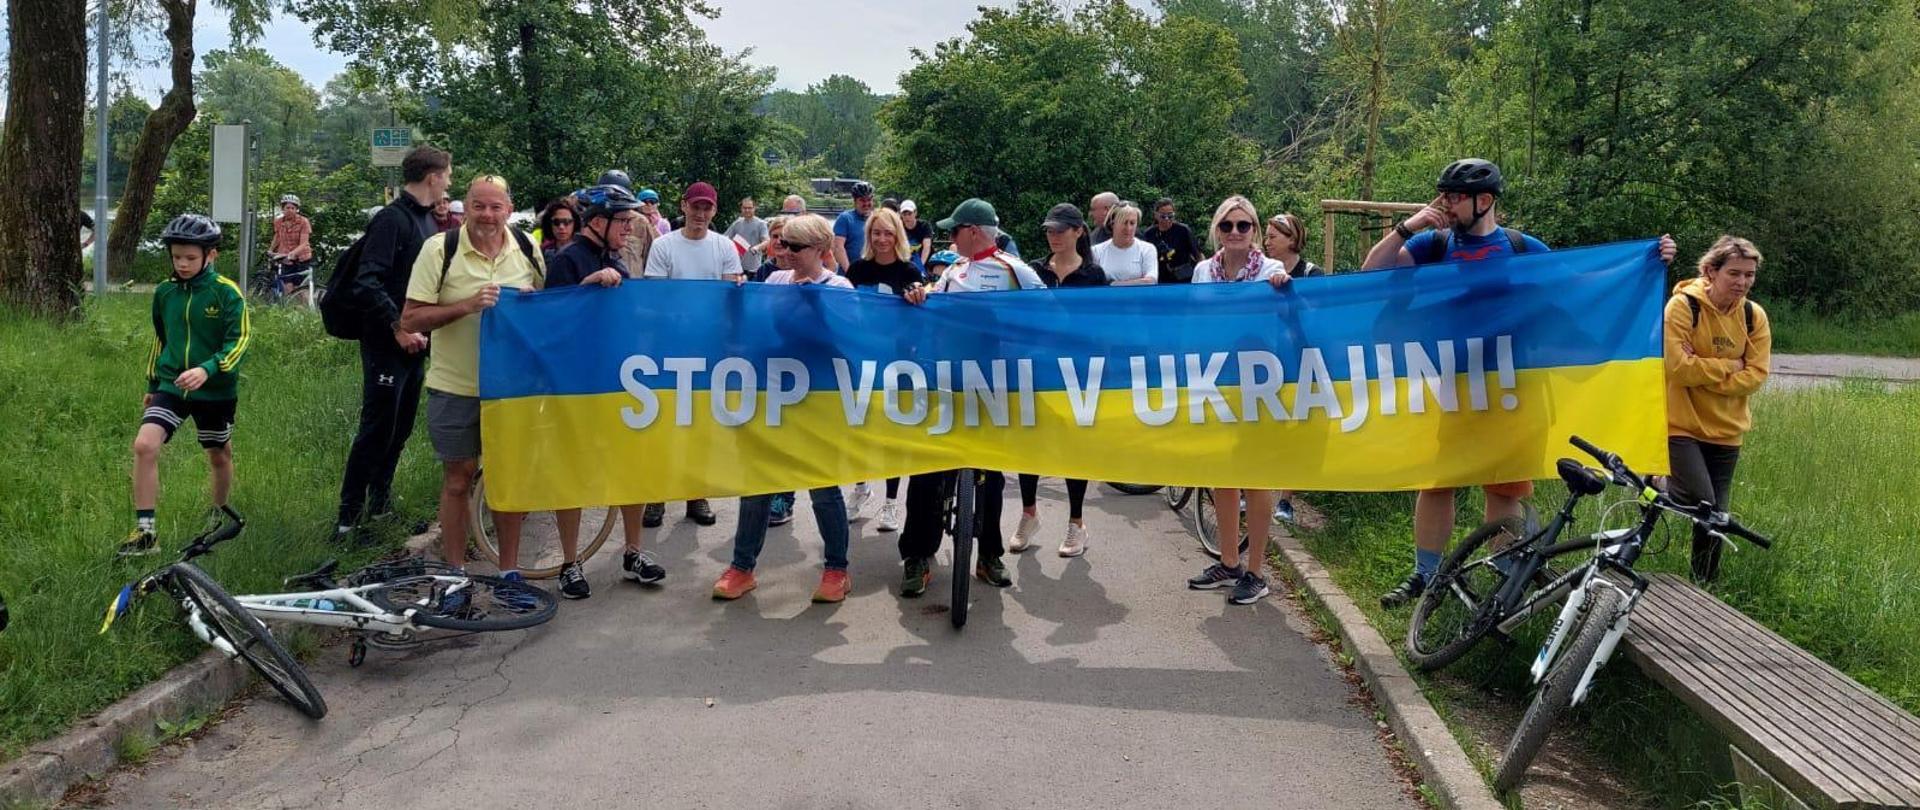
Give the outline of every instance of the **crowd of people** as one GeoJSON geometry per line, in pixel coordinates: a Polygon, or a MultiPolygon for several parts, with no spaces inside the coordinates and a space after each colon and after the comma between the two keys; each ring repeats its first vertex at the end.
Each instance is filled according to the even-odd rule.
{"type": "MultiPolygon", "coordinates": [[[[1166,198],[1144,207],[1109,191],[1092,196],[1085,211],[1070,201],[1052,206],[1040,224],[1047,247],[1030,261],[1022,258],[990,201],[965,199],[935,224],[921,219],[915,200],[876,202],[870,184],[855,185],[852,206],[830,222],[790,195],[775,216],[761,220],[753,198],[739,199],[737,219],[716,231],[719,194],[708,182],[691,182],[677,200],[684,221],[675,228],[659,211],[659,194],[610,169],[589,188],[543,205],[533,238],[507,224],[515,205],[506,179],[481,174],[452,202],[450,155],[422,145],[403,162],[404,193],[372,217],[337,305],[357,308],[362,375],[360,422],[346,459],[335,531],[343,538],[391,511],[394,471],[425,395],[427,433],[443,469],[438,511],[446,563],[465,565],[468,506],[482,454],[477,376],[479,316],[507,290],[619,285],[637,280],[708,280],[869,290],[920,306],[930,295],[1180,283],[1250,283],[1284,291],[1293,280],[1329,272],[1306,260],[1307,228],[1291,212],[1262,217],[1249,197],[1234,195],[1218,203],[1199,238],[1166,198]],[[935,228],[949,236],[951,249],[935,250],[935,228]]],[[[135,529],[120,548],[123,555],[154,552],[159,453],[178,427],[192,417],[214,472],[212,529],[242,521],[229,504],[238,373],[250,336],[244,300],[235,284],[212,269],[221,232],[208,218],[188,213],[163,232],[175,273],[154,297],[155,343],[142,422],[134,446],[135,529]]],[[[1700,257],[1697,275],[1678,284],[1664,311],[1672,488],[1725,509],[1742,436],[1752,427],[1747,402],[1767,378],[1771,337],[1765,311],[1748,297],[1763,257],[1749,241],[1726,235],[1700,257]]],[[[1501,225],[1502,174],[1492,162],[1466,158],[1445,167],[1431,203],[1385,232],[1367,254],[1362,270],[1487,259],[1550,250],[1542,240],[1501,225]]],[[[942,535],[942,493],[954,470],[885,480],[883,495],[866,481],[807,492],[826,550],[815,601],[838,602],[847,597],[849,528],[878,499],[877,530],[898,533],[903,598],[925,593],[942,535]]],[[[1222,542],[1220,559],[1187,581],[1193,590],[1224,589],[1231,604],[1253,604],[1271,592],[1264,567],[1270,522],[1292,520],[1294,492],[1216,489],[1223,538],[1241,534],[1236,502],[1246,508],[1246,548],[1222,542]]],[[[1022,510],[1010,542],[1002,536],[1004,472],[981,470],[976,578],[1001,588],[1012,584],[1003,557],[1038,545],[1037,476],[1018,475],[1022,510]]],[[[797,492],[742,497],[730,563],[711,587],[714,598],[736,599],[756,588],[755,567],[769,528],[792,521],[797,492]]],[[[1454,527],[1456,494],[1437,488],[1416,494],[1412,573],[1380,601],[1393,608],[1420,596],[1439,564],[1454,527]]],[[[663,524],[665,504],[621,504],[624,578],[655,585],[668,573],[645,548],[645,530],[663,524]]],[[[556,514],[564,562],[557,588],[568,599],[592,594],[579,560],[580,512],[556,514]]],[[[1083,556],[1094,542],[1083,515],[1088,481],[1068,480],[1069,517],[1056,552],[1065,558],[1083,556]]],[[[1534,484],[1517,480],[1483,485],[1487,520],[1518,516],[1534,484]]],[[[502,575],[515,580],[524,514],[494,513],[502,575]]],[[[1718,566],[1718,544],[1703,532],[1695,541],[1694,574],[1710,580],[1718,566]]],[[[686,516],[702,526],[717,522],[706,499],[687,502],[686,516]]],[[[1658,256],[1671,264],[1678,246],[1663,235],[1658,256]]]]}

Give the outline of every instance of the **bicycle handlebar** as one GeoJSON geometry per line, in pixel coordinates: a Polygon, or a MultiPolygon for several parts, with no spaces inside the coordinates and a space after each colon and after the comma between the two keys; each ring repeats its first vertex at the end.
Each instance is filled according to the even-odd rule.
{"type": "MultiPolygon", "coordinates": [[[[1675,511],[1682,512],[1711,531],[1741,538],[1763,549],[1771,549],[1772,540],[1741,525],[1728,513],[1715,511],[1711,503],[1702,503],[1694,505],[1682,504],[1663,493],[1660,498],[1675,511]]],[[[1569,440],[1575,447],[1589,454],[1602,464],[1618,483],[1640,490],[1647,486],[1645,480],[1629,468],[1618,455],[1600,448],[1578,436],[1571,436],[1569,440]]]]}

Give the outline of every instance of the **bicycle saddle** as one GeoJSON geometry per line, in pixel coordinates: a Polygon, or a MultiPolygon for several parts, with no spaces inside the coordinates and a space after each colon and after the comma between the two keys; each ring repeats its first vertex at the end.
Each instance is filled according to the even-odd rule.
{"type": "Polygon", "coordinates": [[[1589,496],[1596,495],[1604,491],[1607,485],[1607,479],[1597,472],[1586,467],[1576,460],[1568,458],[1560,458],[1557,463],[1557,469],[1560,476],[1574,493],[1581,496],[1589,496]]]}
{"type": "Polygon", "coordinates": [[[307,586],[319,589],[325,589],[334,587],[333,576],[339,565],[338,559],[329,559],[318,568],[310,572],[286,578],[283,582],[286,587],[296,587],[307,586]]]}

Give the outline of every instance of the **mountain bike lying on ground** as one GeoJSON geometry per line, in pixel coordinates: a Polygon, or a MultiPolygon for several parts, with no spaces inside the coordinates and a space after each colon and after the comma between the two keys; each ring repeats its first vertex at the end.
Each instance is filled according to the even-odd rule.
{"type": "Polygon", "coordinates": [[[430,628],[470,632],[522,629],[547,622],[557,610],[554,596],[538,588],[493,577],[464,574],[444,564],[416,559],[370,565],[350,575],[344,587],[331,579],[337,563],[331,560],[315,571],[285,580],[289,586],[306,585],[317,590],[277,594],[232,596],[192,561],[239,533],[240,526],[231,524],[231,530],[194,539],[176,560],[123,587],[107,611],[101,633],[131,609],[133,598],[158,591],[178,602],[193,634],[231,659],[239,657],[305,715],[318,720],[327,713],[326,703],[298,662],[272,635],[261,619],[348,629],[356,633],[349,661],[354,667],[363,662],[368,645],[400,650],[422,643],[421,631],[430,628]]]}
{"type": "Polygon", "coordinates": [[[1544,607],[1566,599],[1531,669],[1536,687],[1530,705],[1504,753],[1494,780],[1496,790],[1504,792],[1518,785],[1557,717],[1584,699],[1595,675],[1610,657],[1628,627],[1632,612],[1650,583],[1633,569],[1664,514],[1675,513],[1702,527],[1722,543],[1731,535],[1768,549],[1772,542],[1706,503],[1683,502],[1654,487],[1616,456],[1576,436],[1569,442],[1602,463],[1604,470],[1593,470],[1570,458],[1559,459],[1557,468],[1570,493],[1561,509],[1544,528],[1529,535],[1517,520],[1493,522],[1468,535],[1442,563],[1414,611],[1406,643],[1409,658],[1421,670],[1432,671],[1455,661],[1489,635],[1506,641],[1517,627],[1544,607]],[[1560,541],[1581,499],[1602,494],[1611,483],[1635,494],[1635,500],[1619,502],[1639,509],[1637,524],[1560,541]],[[1567,573],[1553,576],[1547,566],[1550,559],[1578,552],[1592,555],[1567,573]]]}

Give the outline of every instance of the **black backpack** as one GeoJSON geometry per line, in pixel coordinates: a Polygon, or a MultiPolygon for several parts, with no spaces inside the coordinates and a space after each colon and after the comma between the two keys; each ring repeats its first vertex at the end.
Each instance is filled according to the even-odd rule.
{"type": "MultiPolygon", "coordinates": [[[[1755,327],[1754,322],[1754,305],[1751,299],[1744,299],[1744,315],[1747,334],[1751,338],[1755,327]]],[[[1697,328],[1702,307],[1698,299],[1691,296],[1681,296],[1688,302],[1692,319],[1692,328],[1697,328]]]]}
{"type": "MultiPolygon", "coordinates": [[[[1444,261],[1452,246],[1454,235],[1452,228],[1437,231],[1440,237],[1426,242],[1430,247],[1426,250],[1427,256],[1416,257],[1416,263],[1427,264],[1444,261]]],[[[1501,230],[1508,239],[1513,254],[1517,255],[1527,253],[1527,247],[1523,235],[1515,229],[1502,227],[1501,230]]]]}

